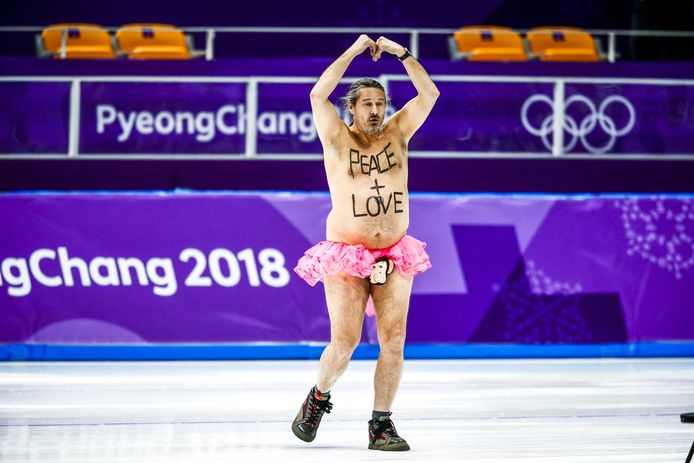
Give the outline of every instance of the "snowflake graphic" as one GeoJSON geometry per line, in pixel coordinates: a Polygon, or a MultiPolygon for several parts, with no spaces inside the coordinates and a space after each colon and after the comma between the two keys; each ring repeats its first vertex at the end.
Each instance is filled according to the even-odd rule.
{"type": "Polygon", "coordinates": [[[579,294],[582,290],[581,285],[555,281],[538,268],[534,261],[526,261],[525,274],[514,280],[506,282],[503,286],[494,288],[506,311],[506,326],[504,339],[509,342],[532,343],[570,343],[591,341],[592,336],[579,311],[579,294]]]}
{"type": "Polygon", "coordinates": [[[533,294],[543,295],[541,294],[550,295],[556,294],[569,295],[577,294],[582,291],[582,287],[579,283],[573,284],[556,282],[546,275],[543,270],[537,268],[535,262],[529,259],[525,264],[526,276],[530,284],[530,289],[533,294]]]}
{"type": "Polygon", "coordinates": [[[621,217],[627,242],[627,255],[640,255],[645,260],[673,274],[678,279],[682,278],[683,273],[694,266],[694,240],[692,236],[694,232],[694,205],[690,199],[668,199],[664,198],[646,199],[631,198],[623,200],[615,200],[615,206],[621,210],[621,217]]]}

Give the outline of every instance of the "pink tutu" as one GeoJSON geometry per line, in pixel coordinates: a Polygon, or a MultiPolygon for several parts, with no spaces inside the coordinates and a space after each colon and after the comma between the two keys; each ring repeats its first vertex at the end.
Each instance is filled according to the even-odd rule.
{"type": "MultiPolygon", "coordinates": [[[[382,249],[368,249],[361,245],[351,245],[343,243],[328,241],[322,241],[306,251],[294,269],[297,274],[309,284],[313,286],[326,275],[332,275],[343,272],[356,277],[368,278],[377,259],[386,256],[392,260],[396,269],[404,276],[413,276],[419,274],[431,268],[429,257],[425,251],[426,244],[406,234],[400,240],[390,247],[382,249]]],[[[373,305],[370,298],[367,312],[370,316],[374,315],[373,305]]]]}

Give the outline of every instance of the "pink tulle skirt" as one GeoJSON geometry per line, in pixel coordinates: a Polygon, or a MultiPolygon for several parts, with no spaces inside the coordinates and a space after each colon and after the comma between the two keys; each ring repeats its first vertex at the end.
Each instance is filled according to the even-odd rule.
{"type": "MultiPolygon", "coordinates": [[[[404,276],[413,276],[421,273],[432,267],[425,249],[426,243],[418,240],[406,234],[400,240],[390,247],[382,249],[368,249],[361,245],[351,245],[343,243],[328,241],[322,241],[309,249],[303,254],[294,270],[299,276],[312,286],[323,279],[325,275],[332,275],[343,272],[356,277],[368,278],[377,259],[386,256],[392,260],[397,271],[404,276]]],[[[376,315],[370,298],[367,307],[367,314],[371,316],[376,315]]]]}

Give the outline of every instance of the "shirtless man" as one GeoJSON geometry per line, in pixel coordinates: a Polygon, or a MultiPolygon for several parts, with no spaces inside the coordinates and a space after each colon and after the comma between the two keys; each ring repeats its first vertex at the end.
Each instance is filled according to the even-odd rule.
{"type": "Polygon", "coordinates": [[[398,435],[390,419],[391,407],[402,375],[406,322],[413,277],[431,267],[424,243],[406,235],[409,219],[407,180],[407,149],[409,140],[426,119],[439,95],[439,91],[420,64],[405,47],[381,36],[376,42],[362,34],[355,43],[326,69],[312,90],[310,96],[315,125],[324,149],[324,163],[332,201],[332,209],[327,219],[327,239],[308,250],[294,270],[311,285],[323,280],[330,320],[331,338],[320,359],[317,383],[309,393],[292,425],[292,430],[297,437],[310,443],[314,439],[323,414],[331,412],[330,390],[345,370],[361,336],[364,314],[375,311],[380,352],[374,378],[375,397],[372,418],[368,424],[370,450],[410,450],[407,442],[398,435]],[[368,49],[376,62],[384,51],[399,58],[419,94],[384,123],[387,100],[383,87],[373,79],[362,79],[353,83],[345,99],[353,121],[348,127],[339,117],[329,98],[353,59],[368,49]]]}

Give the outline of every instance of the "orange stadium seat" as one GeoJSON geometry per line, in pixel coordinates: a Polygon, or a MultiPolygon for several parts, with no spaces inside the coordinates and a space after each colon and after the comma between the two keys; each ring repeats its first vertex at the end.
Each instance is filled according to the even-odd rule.
{"type": "Polygon", "coordinates": [[[459,59],[466,59],[472,61],[527,61],[528,59],[521,36],[511,28],[499,26],[466,26],[455,31],[451,45],[452,57],[459,59]]]}
{"type": "Polygon", "coordinates": [[[77,23],[52,24],[44,29],[37,43],[39,47],[39,56],[52,56],[57,59],[110,59],[115,58],[111,38],[107,30],[95,24],[77,23]]]}
{"type": "Polygon", "coordinates": [[[127,24],[118,29],[116,33],[116,40],[119,51],[131,59],[155,59],[184,60],[191,59],[193,54],[186,37],[181,30],[172,25],[149,23],[127,24]]]}
{"type": "Polygon", "coordinates": [[[600,61],[600,57],[597,50],[596,42],[590,34],[580,28],[568,27],[559,27],[546,26],[530,29],[527,34],[527,37],[532,55],[538,57],[542,61],[600,61]]]}

